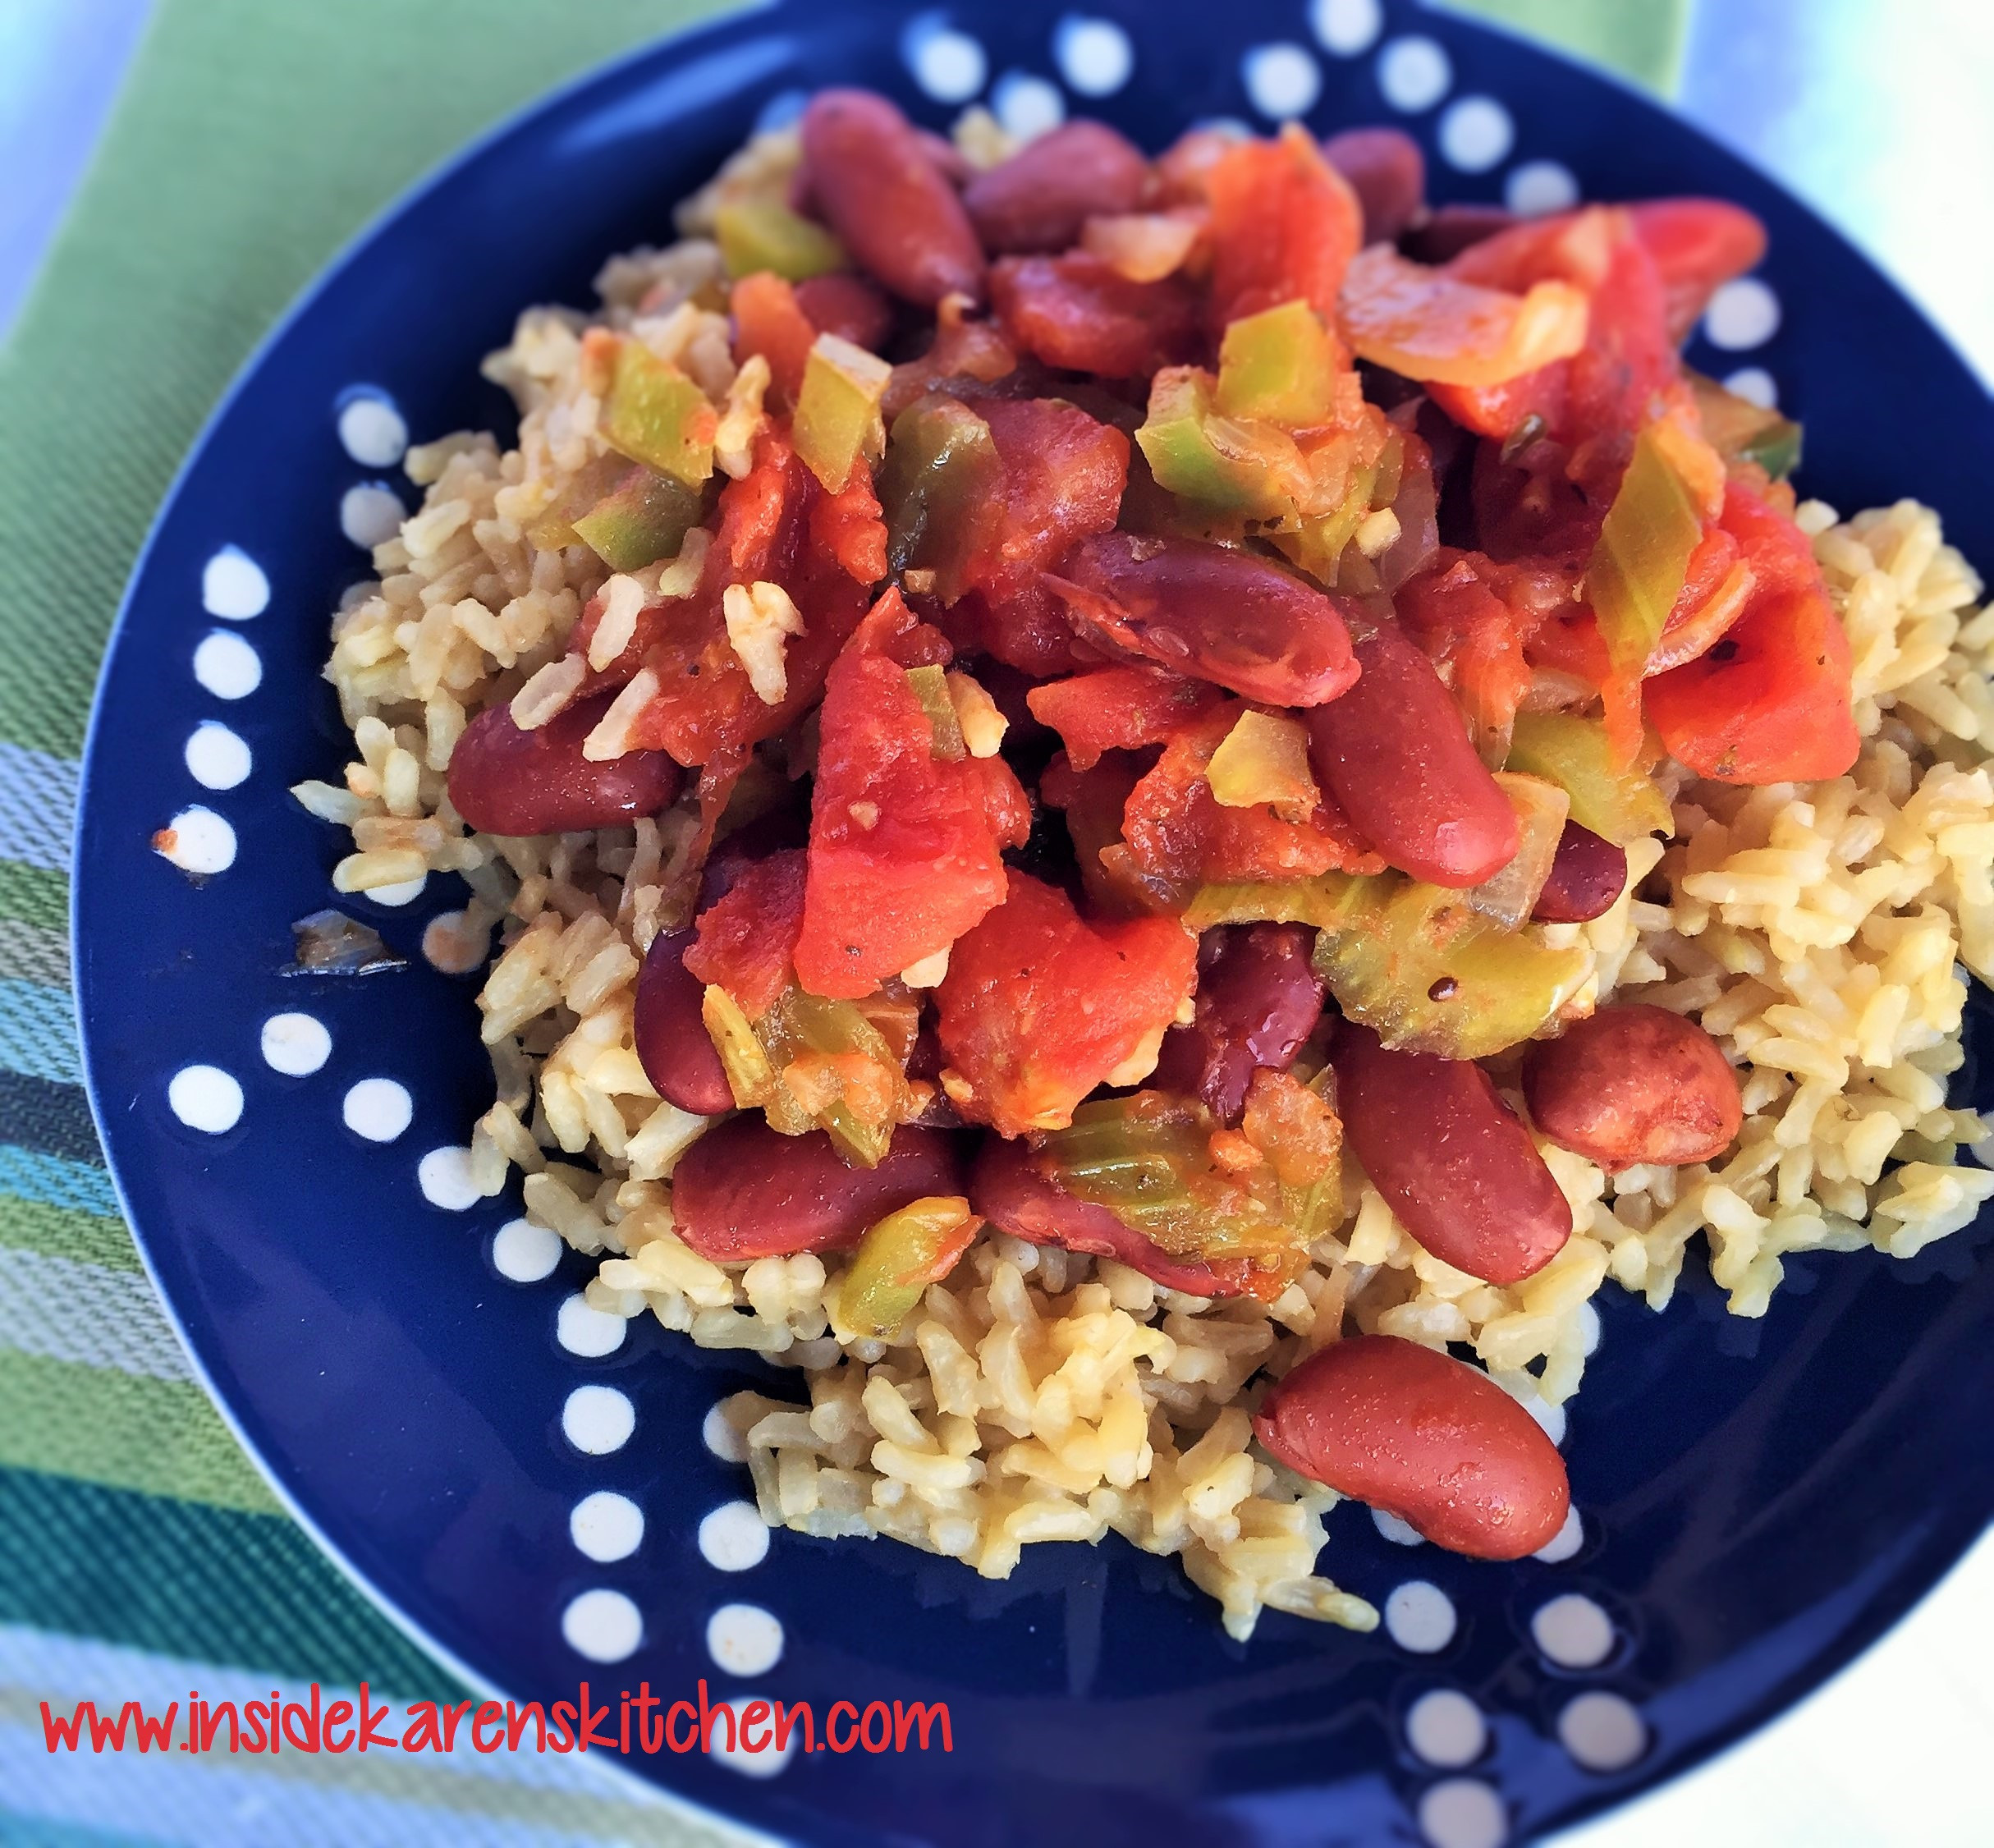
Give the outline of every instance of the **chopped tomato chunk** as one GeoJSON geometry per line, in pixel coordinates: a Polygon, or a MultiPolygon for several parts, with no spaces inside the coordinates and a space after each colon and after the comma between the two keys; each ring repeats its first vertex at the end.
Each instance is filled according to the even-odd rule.
{"type": "Polygon", "coordinates": [[[1719,781],[1749,784],[1817,780],[1841,775],[1854,764],[1860,743],[1852,713],[1850,648],[1804,534],[1749,488],[1734,482],[1727,487],[1721,522],[1753,569],[1754,586],[1740,616],[1707,653],[1647,682],[1644,690],[1647,714],[1673,755],[1699,774],[1719,781]]]}
{"type": "Polygon", "coordinates": [[[1162,742],[1170,728],[1196,717],[1218,701],[1216,689],[1148,665],[1104,667],[1030,689],[1026,699],[1033,716],[1059,733],[1075,770],[1089,770],[1108,750],[1134,750],[1162,742]]]}
{"type": "Polygon", "coordinates": [[[1333,871],[1380,872],[1386,863],[1362,841],[1333,800],[1321,793],[1313,815],[1300,823],[1283,819],[1265,805],[1236,809],[1218,804],[1207,775],[1213,755],[1248,708],[1242,702],[1228,701],[1171,732],[1161,759],[1135,786],[1126,802],[1123,831],[1130,858],[1139,870],[1169,888],[1185,892],[1199,883],[1297,880],[1333,871]]]}
{"type": "Polygon", "coordinates": [[[1587,336],[1587,296],[1572,284],[1561,280],[1541,280],[1520,294],[1474,283],[1404,259],[1390,245],[1380,243],[1362,252],[1350,263],[1341,302],[1342,327],[1358,355],[1413,378],[1485,390],[1508,384],[1579,351],[1587,336]]]}
{"type": "Polygon", "coordinates": [[[1764,227],[1753,213],[1727,202],[1701,198],[1675,198],[1643,202],[1629,207],[1635,234],[1655,261],[1663,284],[1667,326],[1672,338],[1679,343],[1686,338],[1719,285],[1753,268],[1763,257],[1767,242],[1764,227]]]}
{"type": "Polygon", "coordinates": [[[802,927],[806,856],[802,850],[789,848],[741,868],[724,894],[698,915],[695,940],[683,952],[683,965],[702,983],[727,988],[751,1021],[767,1013],[793,978],[793,958],[802,927]]]}
{"type": "Polygon", "coordinates": [[[767,358],[777,395],[792,404],[800,392],[810,348],[818,332],[804,312],[791,282],[763,270],[741,277],[733,285],[729,304],[734,323],[734,353],[738,364],[757,354],[767,358]]]}
{"type": "Polygon", "coordinates": [[[858,584],[869,587],[887,574],[887,530],[870,472],[862,465],[855,468],[844,488],[835,495],[826,495],[814,501],[809,513],[809,533],[813,543],[858,584]]]}
{"type": "MultiPolygon", "coordinates": [[[[937,759],[933,724],[902,667],[885,653],[862,645],[846,651],[832,669],[823,703],[802,931],[794,960],[804,988],[830,998],[856,998],[949,946],[1002,901],[1006,887],[1001,848],[1020,841],[1029,825],[1029,802],[998,759],[937,759]]],[[[882,603],[899,606],[898,593],[890,591],[882,603]]]]}
{"type": "Polygon", "coordinates": [[[1100,1083],[1135,1083],[1153,1067],[1157,1049],[1191,989],[1195,971],[1196,940],[1171,918],[1142,918],[1111,924],[1083,919],[1064,892],[1012,869],[1003,903],[956,942],[937,998],[939,1039],[947,1062],[942,1084],[960,1112],[1011,1136],[1066,1126],[1076,1105],[1100,1083]]]}
{"type": "Polygon", "coordinates": [[[1362,208],[1350,185],[1325,159],[1311,136],[1292,124],[1277,140],[1240,141],[1213,160],[1202,177],[1211,209],[1208,235],[1213,255],[1211,292],[1212,320],[1216,327],[1290,300],[1305,300],[1332,327],[1346,268],[1362,243],[1362,208]]]}

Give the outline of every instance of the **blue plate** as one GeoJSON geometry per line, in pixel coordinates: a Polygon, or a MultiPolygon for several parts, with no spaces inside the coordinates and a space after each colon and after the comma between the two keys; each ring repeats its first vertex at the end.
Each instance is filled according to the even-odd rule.
{"type": "MultiPolygon", "coordinates": [[[[341,533],[342,496],[382,471],[355,462],[336,433],[355,387],[386,394],[418,434],[507,423],[507,407],[476,374],[532,302],[582,302],[606,253],[670,236],[670,206],[772,112],[828,81],[892,92],[935,125],[979,93],[1017,119],[1066,104],[1156,148],[1194,120],[1397,122],[1427,146],[1439,198],[1558,199],[1698,192],[1735,199],[1771,231],[1762,284],[1733,295],[1732,350],[1692,356],[1705,370],[1762,368],[1806,419],[1806,485],[1847,509],[1914,494],[1941,507],[1969,556],[1994,560],[1994,410],[1957,358],[1846,243],[1754,172],[1636,96],[1510,40],[1421,8],[1365,0],[1165,8],[1095,0],[1075,21],[1049,0],[915,16],[889,3],[774,5],[630,57],[557,96],[466,154],[364,236],[260,351],[194,453],[133,582],[108,659],[89,740],[76,893],[79,988],[93,1098],[130,1219],[207,1382],[287,1501],[335,1557],[438,1652],[481,1683],[554,1699],[587,1675],[689,1695],[702,1676],[716,1699],[949,1704],[953,1749],[797,1755],[772,1776],[710,1757],[639,1759],[635,1768],[685,1796],[814,1844],[1369,1843],[1521,1840],[1625,1799],[1776,1713],[1871,1641],[1944,1572],[1994,1511],[1994,1270],[1985,1226],[1908,1264],[1847,1255],[1789,1260],[1790,1279],[1762,1323],[1729,1322],[1694,1275],[1661,1317],[1614,1291],[1567,1447],[1585,1541],[1575,1558],[1495,1568],[1382,1539],[1362,1507],[1332,1516],[1326,1570],[1381,1604],[1401,1582],[1430,1580],[1460,1616],[1437,1653],[1269,1614],[1249,1645],[1164,1562],[1110,1539],[1097,1549],[1039,1547],[1009,1582],[894,1546],[775,1537],[766,1561],[739,1575],[705,1562],[701,1518],[745,1492],[701,1422],[723,1394],[768,1383],[756,1367],[637,1323],[602,1355],[559,1317],[587,1273],[574,1257],[544,1282],[509,1282],[492,1254],[511,1200],[452,1203],[452,1156],[489,1098],[474,979],[433,973],[419,952],[424,919],[462,901],[434,883],[400,908],[354,901],[413,965],[358,980],[282,973],[293,920],[328,903],[342,837],[285,793],[298,779],[336,773],[347,745],[320,671],[328,614],[366,560],[341,533]],[[1410,1748],[1407,1716],[1439,1688],[1469,1695],[1487,1719],[1487,1746],[1469,1766],[1445,1772],[1410,1748]],[[1549,1664],[1531,1618],[1567,1592],[1591,1598],[1613,1621],[1613,1648],[1579,1671],[1549,1664]],[[708,1655],[708,1619],[724,1604],[773,1612],[786,1639],[779,1664],[753,1678],[724,1672],[708,1655]],[[1559,1717],[1582,1694],[1608,1732],[1638,1714],[1645,1749],[1611,1773],[1584,1769],[1560,1739],[1559,1717]],[[599,1563],[576,1550],[571,1511],[594,1491],[636,1503],[641,1543],[599,1563]],[[406,1087],[413,1119],[395,1140],[364,1140],[342,1121],[355,1082],[383,1076],[406,1087]],[[259,1048],[271,1016],[308,1012],[330,1033],[329,1057],[309,1075],[273,1070],[259,1048]],[[222,725],[248,747],[247,774],[215,787],[182,759],[197,727],[222,725]],[[233,862],[190,880],[149,840],[183,810],[186,852],[233,862]],[[620,1623],[641,1626],[635,1653],[606,1667],[620,1623]]],[[[216,731],[192,759],[216,786],[245,768],[216,731]]]]}

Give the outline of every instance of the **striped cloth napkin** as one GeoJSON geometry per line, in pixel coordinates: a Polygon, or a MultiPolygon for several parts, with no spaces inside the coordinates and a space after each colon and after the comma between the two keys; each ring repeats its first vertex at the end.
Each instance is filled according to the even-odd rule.
{"type": "MultiPolygon", "coordinates": [[[[151,1291],[118,1213],[84,1100],[69,985],[67,880],[80,750],[92,686],[121,585],[176,463],[244,354],[333,250],[395,192],[495,117],[594,62],[717,9],[717,0],[424,0],[273,6],[262,0],[162,0],[97,160],[0,363],[0,1842],[80,1848],[92,1845],[572,1844],[732,1841],[585,1763],[528,1754],[354,1758],[49,1754],[41,1708],[227,1699],[361,1682],[398,1701],[462,1699],[464,1691],[342,1579],[287,1518],[204,1396],[151,1291]]],[[[1666,88],[1687,0],[1475,0],[1475,9],[1666,88]]]]}

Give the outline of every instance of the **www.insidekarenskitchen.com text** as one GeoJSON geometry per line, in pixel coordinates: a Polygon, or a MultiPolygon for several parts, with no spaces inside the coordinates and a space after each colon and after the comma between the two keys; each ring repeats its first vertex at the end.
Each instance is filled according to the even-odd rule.
{"type": "Polygon", "coordinates": [[[377,1700],[364,1681],[353,1698],[325,1699],[314,1682],[306,1699],[286,1699],[275,1690],[268,1699],[206,1701],[196,1690],[158,1709],[131,1700],[109,1713],[87,1699],[62,1713],[39,1704],[48,1752],[242,1753],[447,1753],[465,1745],[481,1754],[502,1751],[745,1754],[953,1751],[947,1703],[839,1700],[829,1708],[820,1726],[812,1703],[753,1699],[713,1700],[703,1678],[693,1699],[663,1699],[644,1681],[635,1689],[595,1693],[584,1680],[573,1702],[422,1701],[402,1705],[377,1700]]]}

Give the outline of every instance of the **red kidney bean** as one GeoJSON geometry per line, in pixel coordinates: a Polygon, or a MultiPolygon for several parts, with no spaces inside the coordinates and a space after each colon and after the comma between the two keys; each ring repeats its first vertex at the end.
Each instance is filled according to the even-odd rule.
{"type": "Polygon", "coordinates": [[[701,1115],[717,1115],[733,1110],[735,1102],[721,1062],[704,1026],[702,1013],[704,985],[683,966],[682,952],[695,934],[688,929],[658,934],[649,949],[637,984],[634,1026],[636,1052],[646,1073],[662,1098],[681,1109],[701,1115]]]}
{"type": "Polygon", "coordinates": [[[1300,1474],[1400,1518],[1434,1544],[1472,1557],[1503,1561],[1524,1558],[1551,1542],[1567,1519],[1570,1496],[1565,1466],[1555,1446],[1524,1408],[1480,1370],[1437,1350],[1393,1336],[1344,1338],[1317,1350],[1273,1386],[1254,1419],[1254,1434],[1268,1452],[1300,1474]]]}
{"type": "Polygon", "coordinates": [[[849,273],[837,272],[805,279],[794,286],[795,300],[805,318],[818,332],[833,333],[861,347],[875,351],[885,340],[892,326],[892,308],[884,296],[867,280],[849,273]]]}
{"type": "Polygon", "coordinates": [[[969,1174],[969,1196],[976,1212],[998,1228],[1026,1241],[1115,1259],[1166,1287],[1204,1297],[1236,1295],[1245,1290],[1245,1261],[1226,1259],[1216,1267],[1172,1255],[1130,1227],[1107,1208],[1072,1196],[1038,1169],[1029,1145],[992,1135],[987,1138],[969,1174]]]}
{"type": "Polygon", "coordinates": [[[1460,204],[1439,206],[1419,224],[1404,232],[1399,241],[1402,253],[1414,260],[1433,265],[1443,264],[1465,250],[1517,223],[1517,215],[1503,207],[1491,204],[1460,204]]]}
{"type": "Polygon", "coordinates": [[[1339,601],[1255,554],[1205,541],[1113,532],[1088,538],[1070,549],[1046,583],[1064,599],[1076,633],[1114,653],[1135,656],[1273,705],[1313,706],[1345,696],[1359,674],[1339,601]]]}
{"type": "Polygon", "coordinates": [[[591,762],[583,756],[583,745],[617,695],[613,689],[576,703],[530,732],[520,730],[502,703],[474,718],[455,745],[447,784],[452,804],[472,830],[517,837],[607,827],[662,811],[676,800],[682,782],[681,768],[662,750],[634,750],[611,761],[591,762]]]}
{"type": "Polygon", "coordinates": [[[1390,864],[1423,881],[1463,889],[1480,884],[1513,860],[1520,841],[1515,811],[1471,745],[1460,711],[1426,654],[1392,621],[1359,624],[1351,643],[1360,673],[1350,690],[1309,714],[1312,761],[1317,775],[1358,831],[1390,864]]]}
{"type": "Polygon", "coordinates": [[[696,1253],[717,1263],[848,1249],[878,1219],[917,1199],[964,1193],[961,1143],[947,1132],[903,1124],[896,1129],[887,1154],[871,1170],[847,1167],[822,1130],[795,1138],[776,1133],[759,1112],[749,1112],[713,1127],[691,1145],[673,1172],[672,1202],[676,1233],[696,1253]]]}
{"type": "Polygon", "coordinates": [[[1571,1025],[1556,1039],[1532,1043],[1525,1054],[1522,1074],[1525,1096],[1538,1129],[1559,1145],[1585,1156],[1611,1173],[1636,1164],[1675,1165],[1713,1160],[1731,1144],[1742,1125],[1742,1103],[1736,1075],[1714,1039],[1697,1023],[1657,1006],[1637,1003],[1605,1007],[1571,1025]]]}
{"type": "Polygon", "coordinates": [[[1197,354],[1203,341],[1198,295],[1176,276],[1153,282],[1133,282],[1090,253],[1076,250],[1058,256],[1004,257],[993,266],[989,277],[992,304],[1006,338],[1047,365],[1112,378],[1146,378],[1162,366],[1187,362],[1197,354]]]}
{"type": "Polygon", "coordinates": [[[1469,1274],[1502,1286],[1517,1283],[1539,1271],[1564,1245],[1573,1230],[1570,1208],[1519,1117],[1502,1102],[1485,1072],[1475,1063],[1384,1048],[1373,1030],[1345,1020],[1339,1027],[1332,1056],[1338,1083],[1337,1101],[1350,1146],[1402,1225],[1432,1254],[1469,1274]]]}
{"type": "Polygon", "coordinates": [[[924,307],[933,307],[951,292],[981,300],[986,280],[983,252],[960,200],[910,124],[891,101],[874,94],[850,89],[818,92],[804,112],[800,131],[811,191],[827,222],[854,259],[890,292],[924,307]]]}
{"type": "Polygon", "coordinates": [[[1364,127],[1343,131],[1323,143],[1322,154],[1350,185],[1363,207],[1364,244],[1396,240],[1417,217],[1424,204],[1425,167],[1419,144],[1402,131],[1391,127],[1364,127]]]}
{"type": "Polygon", "coordinates": [[[1142,199],[1149,167],[1141,150],[1114,130],[1100,122],[1075,120],[1040,136],[1001,163],[973,177],[964,190],[963,204],[986,249],[992,255],[1064,251],[1077,241],[1087,217],[1132,212],[1142,199]]]}
{"type": "Polygon", "coordinates": [[[1569,819],[1561,836],[1550,872],[1532,915],[1536,921],[1550,923],[1585,922],[1602,915],[1618,900],[1626,886],[1628,869],[1625,851],[1569,819]]]}
{"type": "Polygon", "coordinates": [[[1216,933],[1217,954],[1199,974],[1194,1021],[1167,1032],[1149,1084],[1199,1098],[1228,1125],[1239,1122],[1253,1073],[1262,1067],[1286,1071],[1322,1016],[1324,984],[1310,964],[1314,932],[1297,924],[1254,924],[1216,933]]]}

